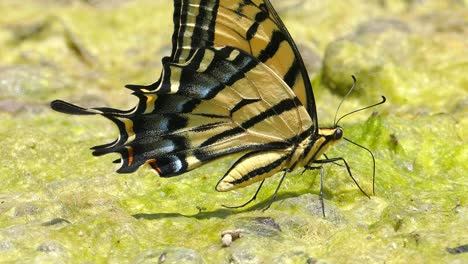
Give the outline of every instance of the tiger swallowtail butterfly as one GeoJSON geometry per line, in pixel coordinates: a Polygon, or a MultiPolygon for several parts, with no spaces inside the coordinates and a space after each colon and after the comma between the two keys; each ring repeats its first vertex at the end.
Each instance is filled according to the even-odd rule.
{"type": "MultiPolygon", "coordinates": [[[[343,138],[342,127],[318,128],[316,107],[311,85],[304,63],[294,42],[280,18],[268,0],[175,0],[174,5],[172,45],[171,55],[162,59],[162,72],[158,81],[149,85],[126,85],[139,100],[138,105],[128,111],[109,108],[84,108],[59,100],[52,101],[51,108],[59,112],[76,115],[101,115],[113,121],[118,127],[120,135],[114,142],[93,147],[93,155],[98,156],[110,153],[121,154],[119,173],[132,173],[146,163],[162,177],[178,176],[216,159],[235,153],[243,154],[232,166],[219,181],[216,186],[216,191],[228,191],[261,181],[260,188],[265,179],[279,172],[284,172],[277,190],[287,172],[303,167],[313,169],[321,168],[320,164],[344,159],[319,159],[331,145],[343,138]]],[[[249,202],[255,199],[259,189],[249,202]]]]}

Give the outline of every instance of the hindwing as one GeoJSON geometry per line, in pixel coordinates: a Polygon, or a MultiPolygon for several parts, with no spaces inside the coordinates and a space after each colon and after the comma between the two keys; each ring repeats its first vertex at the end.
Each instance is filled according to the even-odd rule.
{"type": "Polygon", "coordinates": [[[313,124],[307,112],[289,86],[268,67],[257,59],[238,49],[231,47],[216,48],[206,47],[195,50],[190,58],[183,62],[176,63],[166,59],[163,66],[163,73],[157,85],[145,86],[128,86],[140,100],[138,106],[128,111],[106,108],[85,109],[60,101],[53,102],[53,108],[58,111],[76,114],[101,114],[116,123],[120,131],[120,137],[112,143],[94,147],[94,156],[115,152],[122,155],[120,173],[130,173],[146,163],[156,170],[160,175],[165,177],[178,175],[195,168],[207,162],[229,154],[254,150],[285,149],[310,135],[313,124]]]}

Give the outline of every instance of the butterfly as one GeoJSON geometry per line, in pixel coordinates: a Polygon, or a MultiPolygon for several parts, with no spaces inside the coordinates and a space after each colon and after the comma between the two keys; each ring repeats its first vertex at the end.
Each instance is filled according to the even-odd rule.
{"type": "Polygon", "coordinates": [[[162,72],[158,81],[149,85],[126,85],[140,101],[134,108],[127,110],[107,108],[84,108],[59,100],[51,102],[52,109],[62,113],[78,115],[101,115],[115,123],[121,135],[111,143],[93,147],[93,155],[98,156],[110,153],[121,154],[119,173],[132,173],[143,165],[149,165],[160,177],[170,177],[180,175],[216,159],[237,153],[243,154],[228,170],[216,185],[216,191],[228,191],[261,182],[257,191],[250,201],[254,200],[265,179],[278,173],[283,172],[278,189],[287,173],[299,168],[318,169],[324,170],[321,164],[343,160],[350,174],[348,163],[341,158],[321,158],[329,147],[343,138],[343,129],[335,124],[332,128],[319,128],[315,101],[310,81],[304,63],[294,42],[276,11],[268,0],[174,0],[172,51],[170,55],[162,59],[162,72]]]}

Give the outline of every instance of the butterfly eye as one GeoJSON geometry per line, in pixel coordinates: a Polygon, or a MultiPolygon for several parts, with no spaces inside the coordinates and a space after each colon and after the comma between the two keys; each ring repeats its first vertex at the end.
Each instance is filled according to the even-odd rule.
{"type": "Polygon", "coordinates": [[[343,131],[341,127],[340,127],[336,128],[336,129],[334,133],[334,140],[340,140],[343,136],[343,131]]]}

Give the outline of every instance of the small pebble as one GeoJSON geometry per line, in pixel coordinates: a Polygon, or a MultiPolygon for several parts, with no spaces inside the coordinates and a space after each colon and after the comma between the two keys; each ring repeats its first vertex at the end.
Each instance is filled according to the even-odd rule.
{"type": "Polygon", "coordinates": [[[229,247],[232,243],[232,242],[241,237],[242,237],[242,233],[246,231],[242,229],[236,229],[234,230],[227,230],[222,232],[221,237],[223,247],[229,247]]]}

